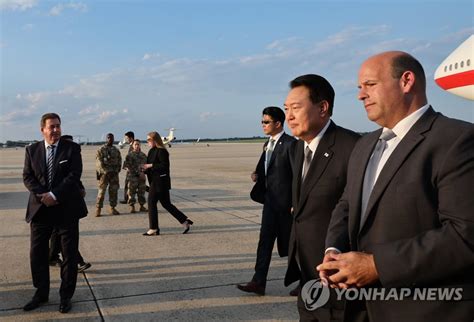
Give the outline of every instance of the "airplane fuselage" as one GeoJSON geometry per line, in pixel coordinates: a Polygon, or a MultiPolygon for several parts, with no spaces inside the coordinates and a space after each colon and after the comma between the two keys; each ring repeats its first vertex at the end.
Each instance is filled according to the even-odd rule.
{"type": "Polygon", "coordinates": [[[435,82],[443,89],[455,95],[457,95],[470,100],[474,100],[474,35],[472,35],[450,54],[441,64],[437,69],[434,76],[435,82]]]}

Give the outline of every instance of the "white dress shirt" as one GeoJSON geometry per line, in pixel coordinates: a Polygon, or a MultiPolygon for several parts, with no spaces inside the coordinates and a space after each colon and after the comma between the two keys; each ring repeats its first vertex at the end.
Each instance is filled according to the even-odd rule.
{"type": "MultiPolygon", "coordinates": [[[[48,159],[50,151],[48,148],[48,147],[52,145],[55,146],[55,154],[57,153],[59,144],[59,141],[54,144],[48,144],[45,139],[44,141],[45,149],[46,153],[45,154],[45,161],[46,167],[48,163],[48,159]]],[[[54,200],[58,200],[57,199],[54,194],[50,191],[49,193],[53,198],[54,200]]]]}
{"type": "MultiPolygon", "coordinates": [[[[400,121],[391,129],[397,136],[392,139],[386,142],[387,146],[382,154],[375,176],[374,184],[388,159],[392,153],[404,137],[409,131],[412,127],[421,117],[428,109],[431,105],[426,104],[400,121]]],[[[334,247],[328,247],[325,252],[326,253],[331,250],[341,253],[340,250],[334,247]]],[[[387,128],[383,128],[383,132],[388,130],[387,128]]]]}
{"type": "MultiPolygon", "coordinates": [[[[306,149],[308,146],[312,153],[311,157],[311,161],[314,158],[315,152],[316,151],[320,141],[325,133],[331,122],[330,118],[323,128],[317,135],[309,144],[305,141],[304,142],[304,152],[306,149]]],[[[303,164],[301,176],[303,177],[304,171],[304,164],[303,164]]]]}

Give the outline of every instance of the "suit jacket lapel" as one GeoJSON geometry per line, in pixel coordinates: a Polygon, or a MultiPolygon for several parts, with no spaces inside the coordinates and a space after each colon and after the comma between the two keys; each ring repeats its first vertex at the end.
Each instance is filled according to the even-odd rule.
{"type": "Polygon", "coordinates": [[[60,145],[58,142],[54,157],[53,165],[54,173],[55,173],[59,165],[59,161],[63,159],[62,156],[64,153],[64,144],[62,141],[60,145]]]}
{"type": "Polygon", "coordinates": [[[367,207],[367,215],[364,221],[361,225],[362,228],[373,209],[377,201],[378,201],[393,177],[397,171],[402,165],[411,152],[420,142],[424,140],[425,136],[422,134],[430,129],[433,122],[437,115],[431,107],[425,112],[425,113],[413,126],[391,154],[378,177],[369,199],[367,207]]]}
{"type": "MultiPolygon", "coordinates": [[[[298,201],[298,206],[299,204],[300,197],[301,191],[301,184],[302,184],[301,180],[304,155],[303,151],[304,147],[304,143],[301,139],[296,143],[295,154],[295,161],[293,173],[294,180],[296,187],[296,200],[298,201]]],[[[295,209],[294,208],[295,214],[299,210],[295,209]]],[[[293,205],[294,207],[297,206],[297,205],[293,205]]]]}
{"type": "MultiPolygon", "coordinates": [[[[273,163],[275,159],[277,154],[280,152],[281,148],[282,147],[280,147],[285,139],[286,138],[284,138],[286,134],[284,132],[281,137],[280,137],[278,141],[275,145],[269,162],[267,168],[268,169],[270,168],[273,163]]],[[[268,147],[268,144],[267,145],[268,147]]]]}
{"type": "MultiPolygon", "coordinates": [[[[302,183],[301,188],[301,194],[299,198],[299,205],[302,205],[307,198],[309,193],[311,189],[318,181],[322,175],[333,155],[331,148],[334,144],[335,140],[335,131],[336,127],[332,121],[324,135],[319,143],[312,160],[306,176],[306,180],[302,183]]],[[[301,170],[299,174],[301,181],[301,170]]]]}
{"type": "MultiPolygon", "coordinates": [[[[362,145],[360,152],[358,152],[358,156],[352,156],[357,160],[361,160],[355,164],[355,168],[353,172],[354,181],[353,185],[354,185],[351,189],[354,193],[349,196],[349,201],[351,205],[355,205],[353,211],[355,211],[355,216],[349,216],[349,231],[354,233],[357,235],[360,229],[361,207],[363,184],[365,173],[366,168],[368,163],[379,137],[381,136],[382,129],[380,129],[367,135],[369,144],[362,145]]],[[[357,153],[354,150],[353,153],[357,153]]]]}
{"type": "Polygon", "coordinates": [[[47,178],[46,154],[45,143],[46,142],[42,141],[41,142],[38,147],[39,151],[40,160],[39,160],[35,162],[39,162],[40,171],[43,176],[43,178],[47,178]]]}

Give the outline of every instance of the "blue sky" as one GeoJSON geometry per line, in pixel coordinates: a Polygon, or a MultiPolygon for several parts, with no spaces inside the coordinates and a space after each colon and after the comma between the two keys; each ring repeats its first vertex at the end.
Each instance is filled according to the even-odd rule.
{"type": "Polygon", "coordinates": [[[435,109],[448,116],[474,122],[474,103],[440,90],[433,80],[434,71],[449,53],[473,33],[474,5],[472,0],[466,1],[239,1],[68,1],[0,0],[1,19],[0,60],[1,84],[0,141],[19,139],[40,139],[39,118],[43,113],[53,111],[62,115],[63,132],[95,140],[101,140],[106,132],[113,132],[118,139],[128,130],[134,131],[139,138],[144,138],[147,132],[156,130],[165,136],[165,128],[174,127],[180,129],[174,134],[179,138],[214,138],[261,135],[260,119],[262,108],[271,105],[282,106],[287,94],[289,81],[302,74],[315,73],[326,77],[337,91],[333,118],[337,124],[358,131],[375,130],[376,125],[367,120],[362,104],[356,99],[358,68],[365,59],[376,53],[387,50],[404,50],[418,58],[425,68],[428,80],[428,98],[435,109]]]}

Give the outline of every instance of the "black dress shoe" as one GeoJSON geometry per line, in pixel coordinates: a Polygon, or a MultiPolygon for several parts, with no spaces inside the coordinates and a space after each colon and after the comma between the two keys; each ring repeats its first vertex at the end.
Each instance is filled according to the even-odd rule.
{"type": "Polygon", "coordinates": [[[193,225],[193,221],[189,219],[187,219],[183,224],[185,228],[185,231],[184,229],[183,234],[185,234],[189,232],[191,224],[192,225],[193,225]]]}
{"type": "Polygon", "coordinates": [[[85,263],[79,263],[78,266],[78,273],[82,273],[83,272],[92,266],[91,265],[90,263],[83,262],[85,263]]]}
{"type": "Polygon", "coordinates": [[[29,311],[33,310],[37,308],[42,304],[48,302],[48,297],[35,297],[37,296],[33,297],[31,301],[26,304],[23,308],[24,311],[29,311]]]}
{"type": "Polygon", "coordinates": [[[243,292],[255,293],[259,295],[265,295],[265,286],[259,284],[253,281],[250,282],[244,285],[237,285],[237,288],[240,290],[245,291],[243,292]]]}
{"type": "Polygon", "coordinates": [[[62,313],[66,313],[70,311],[72,307],[71,300],[69,299],[61,299],[59,308],[59,312],[62,313]]]}

